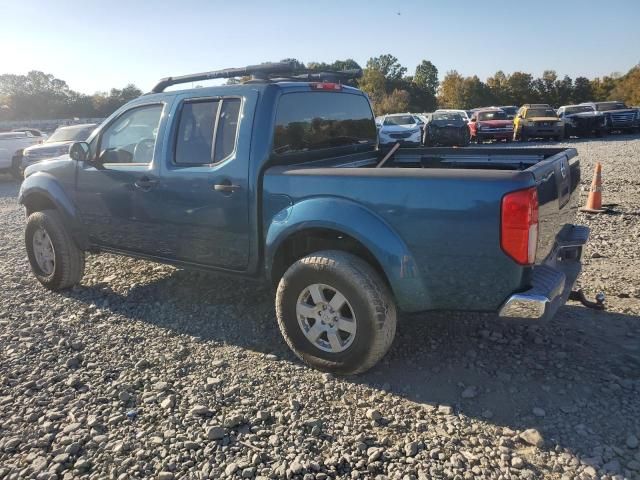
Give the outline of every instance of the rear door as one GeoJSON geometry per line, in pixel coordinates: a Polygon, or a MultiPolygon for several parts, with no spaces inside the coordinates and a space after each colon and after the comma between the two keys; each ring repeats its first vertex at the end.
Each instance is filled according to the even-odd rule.
{"type": "Polygon", "coordinates": [[[174,121],[169,136],[169,149],[161,168],[159,188],[154,192],[158,203],[153,221],[154,231],[158,232],[158,254],[163,257],[236,271],[245,271],[248,267],[250,245],[249,238],[249,204],[250,186],[248,185],[251,125],[257,92],[249,91],[245,96],[219,96],[192,98],[185,96],[179,99],[174,110],[174,121]],[[238,141],[242,130],[246,131],[245,141],[238,141]]]}

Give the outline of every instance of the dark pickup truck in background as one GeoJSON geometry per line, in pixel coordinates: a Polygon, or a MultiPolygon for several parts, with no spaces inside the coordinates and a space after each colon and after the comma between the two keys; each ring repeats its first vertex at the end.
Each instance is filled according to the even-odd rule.
{"type": "Polygon", "coordinates": [[[164,79],[152,91],[119,109],[85,141],[72,144],[70,155],[28,166],[18,199],[27,210],[26,248],[33,273],[45,287],[55,290],[71,287],[82,280],[85,252],[111,252],[192,268],[205,269],[262,280],[276,285],[276,318],[286,342],[301,359],[318,368],[346,374],[361,372],[374,365],[389,349],[396,330],[397,308],[406,312],[450,310],[495,312],[504,318],[548,318],[564,303],[580,269],[581,251],[588,237],[587,228],[573,225],[580,171],[576,150],[557,148],[492,149],[417,148],[379,151],[373,114],[366,94],[340,83],[341,74],[293,73],[290,65],[266,65],[164,79]],[[199,80],[254,75],[252,80],[242,84],[163,92],[166,86],[199,80]]]}
{"type": "Polygon", "coordinates": [[[608,133],[615,131],[627,131],[638,132],[640,129],[640,110],[626,106],[624,102],[616,101],[607,101],[603,102],[587,102],[579,104],[593,107],[595,111],[599,112],[604,116],[605,128],[608,133]]]}

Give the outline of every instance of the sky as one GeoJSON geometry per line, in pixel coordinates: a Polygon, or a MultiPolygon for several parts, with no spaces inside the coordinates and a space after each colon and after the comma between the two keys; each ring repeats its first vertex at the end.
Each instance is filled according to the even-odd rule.
{"type": "Polygon", "coordinates": [[[352,58],[364,67],[368,58],[387,53],[394,55],[412,74],[417,64],[426,58],[436,65],[442,78],[447,71],[454,69],[464,75],[477,74],[483,81],[498,70],[506,72],[525,71],[540,76],[545,69],[555,69],[559,75],[595,77],[617,72],[625,72],[640,61],[640,0],[509,0],[440,1],[432,0],[320,0],[233,0],[128,1],[116,0],[30,0],[26,2],[0,0],[0,73],[24,74],[31,70],[40,70],[66,81],[72,89],[89,94],[133,83],[146,92],[162,77],[296,58],[304,62],[352,58]]]}

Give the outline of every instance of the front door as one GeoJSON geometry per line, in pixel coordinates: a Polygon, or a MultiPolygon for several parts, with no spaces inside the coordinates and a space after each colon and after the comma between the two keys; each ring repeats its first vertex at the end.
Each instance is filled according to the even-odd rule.
{"type": "Polygon", "coordinates": [[[91,161],[79,163],[76,188],[76,202],[82,221],[92,243],[100,246],[142,253],[152,253],[156,243],[153,233],[149,231],[148,212],[152,192],[158,185],[157,168],[153,160],[157,149],[156,140],[163,127],[162,116],[164,105],[157,103],[132,107],[115,118],[91,142],[91,161]]]}
{"type": "MultiPolygon", "coordinates": [[[[178,260],[242,272],[247,269],[249,256],[249,191],[248,178],[250,141],[238,142],[242,122],[249,122],[245,130],[250,131],[251,119],[247,112],[248,97],[240,97],[184,98],[175,108],[173,129],[170,135],[168,154],[162,163],[159,187],[154,193],[163,210],[157,211],[156,226],[162,233],[164,251],[163,256],[178,260]]],[[[250,97],[252,105],[255,99],[250,97]]]]}

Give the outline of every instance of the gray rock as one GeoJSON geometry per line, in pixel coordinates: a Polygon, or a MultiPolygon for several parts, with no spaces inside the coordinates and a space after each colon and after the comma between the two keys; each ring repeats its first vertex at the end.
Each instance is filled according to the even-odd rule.
{"type": "Polygon", "coordinates": [[[544,446],[544,440],[542,436],[538,430],[532,428],[524,431],[519,435],[520,439],[526,443],[533,446],[540,447],[544,446]]]}
{"type": "Polygon", "coordinates": [[[219,440],[225,437],[225,430],[223,427],[217,426],[209,426],[206,431],[206,435],[209,440],[219,440]]]}
{"type": "Polygon", "coordinates": [[[546,414],[545,410],[541,408],[537,407],[534,407],[532,411],[535,416],[540,417],[544,417],[546,414]]]}
{"type": "Polygon", "coordinates": [[[382,418],[382,414],[377,410],[371,408],[366,411],[366,417],[371,420],[377,421],[381,419],[382,418]]]}
{"type": "Polygon", "coordinates": [[[233,463],[228,464],[226,468],[225,469],[225,473],[228,477],[229,476],[235,473],[238,469],[239,468],[237,463],[231,462],[233,463]]]}
{"type": "Polygon", "coordinates": [[[630,449],[634,449],[638,448],[639,442],[638,438],[634,435],[633,434],[629,434],[626,439],[626,446],[630,449]]]}
{"type": "Polygon", "coordinates": [[[417,454],[418,450],[418,442],[414,441],[411,442],[407,444],[406,444],[404,448],[405,454],[408,457],[413,457],[417,454]]]}
{"type": "Polygon", "coordinates": [[[207,406],[203,405],[195,405],[191,410],[191,414],[194,416],[206,416],[210,414],[211,414],[211,412],[207,406]]]}

